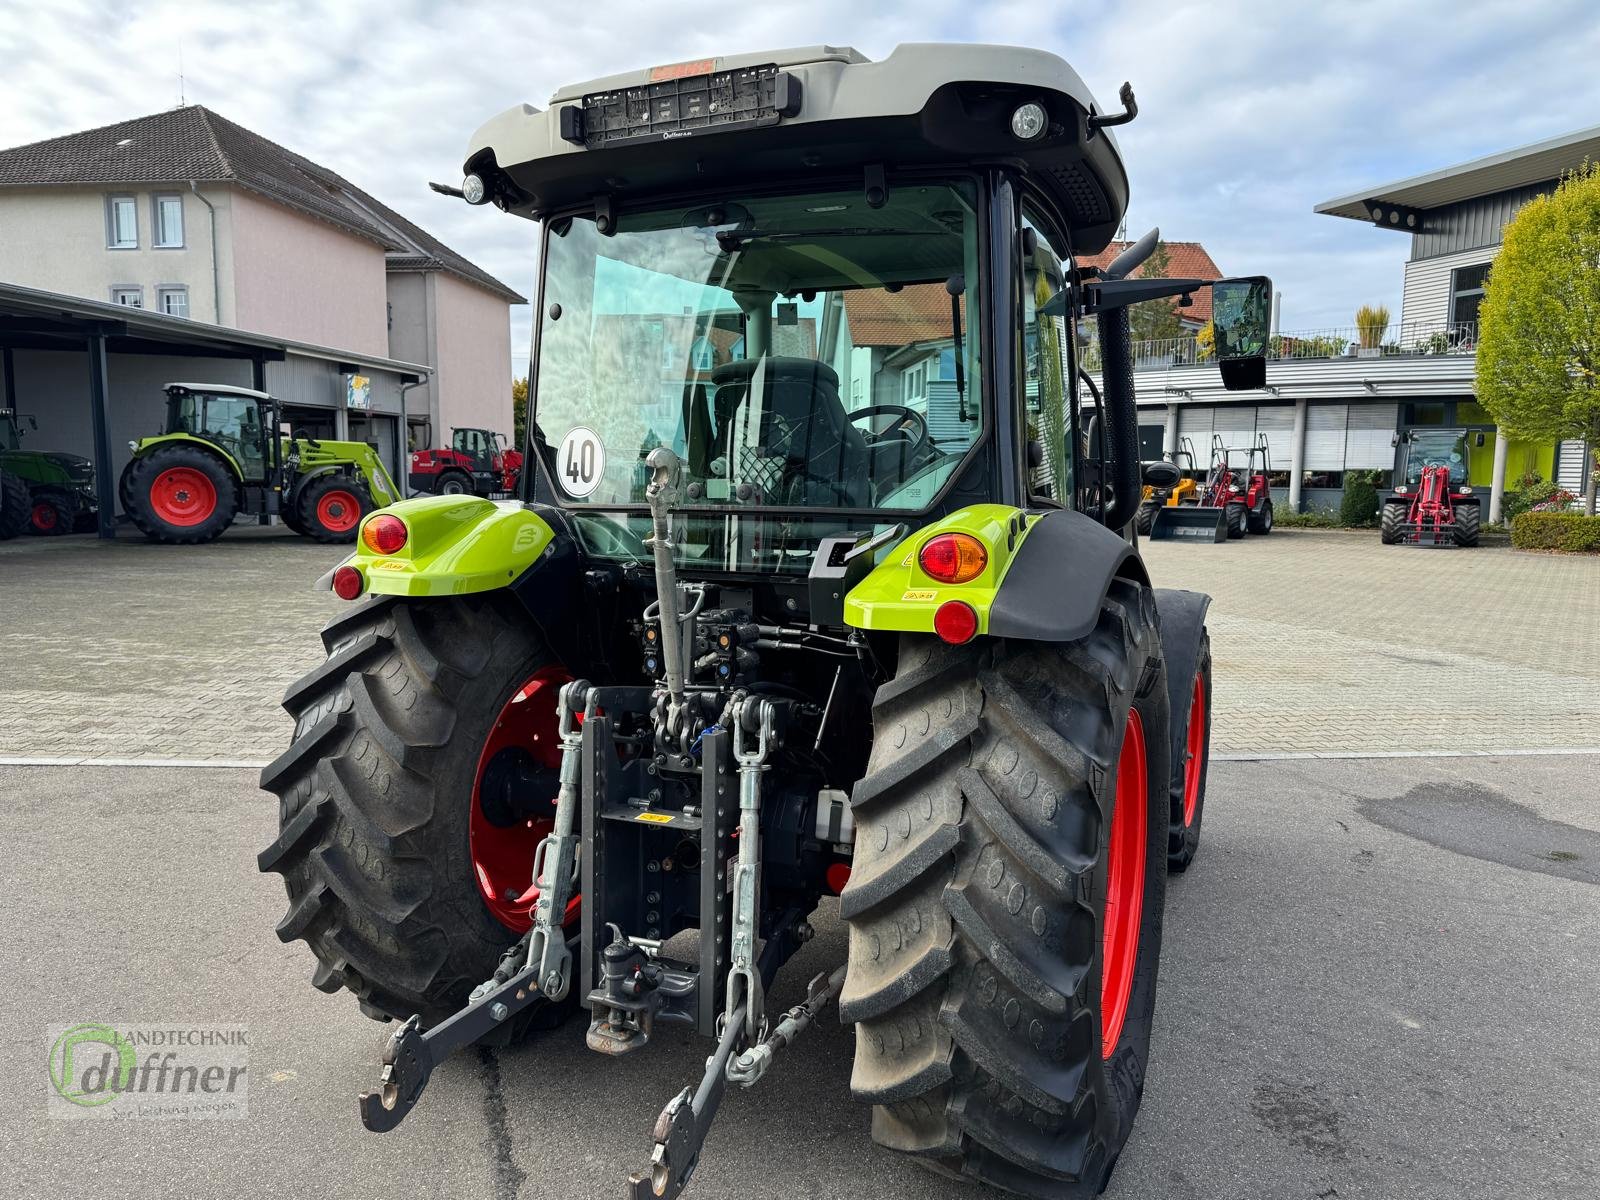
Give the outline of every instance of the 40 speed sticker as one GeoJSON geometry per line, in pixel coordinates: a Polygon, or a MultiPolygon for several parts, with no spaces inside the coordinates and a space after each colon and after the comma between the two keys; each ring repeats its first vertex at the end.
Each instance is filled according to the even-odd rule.
{"type": "Polygon", "coordinates": [[[597,489],[603,474],[605,462],[604,445],[598,434],[590,428],[581,426],[571,429],[565,436],[557,453],[557,468],[561,485],[568,494],[576,498],[588,497],[597,489]]]}

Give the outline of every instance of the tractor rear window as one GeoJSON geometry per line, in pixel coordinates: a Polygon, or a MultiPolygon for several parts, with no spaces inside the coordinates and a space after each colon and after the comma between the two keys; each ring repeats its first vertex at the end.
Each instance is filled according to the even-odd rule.
{"type": "Polygon", "coordinates": [[[684,463],[684,508],[796,508],[917,511],[929,506],[982,432],[981,369],[978,342],[978,241],[974,194],[964,185],[914,181],[893,186],[884,206],[871,208],[860,190],[752,198],[621,214],[614,235],[602,235],[588,217],[555,222],[548,239],[533,438],[565,503],[613,508],[645,504],[646,455],[659,444],[671,447],[684,463]]]}

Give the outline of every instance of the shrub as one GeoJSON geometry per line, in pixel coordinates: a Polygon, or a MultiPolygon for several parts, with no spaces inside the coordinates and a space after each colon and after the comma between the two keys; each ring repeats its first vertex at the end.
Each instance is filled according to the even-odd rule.
{"type": "Polygon", "coordinates": [[[1381,347],[1390,319],[1390,313],[1385,305],[1372,306],[1364,304],[1356,313],[1355,320],[1359,333],[1360,344],[1363,349],[1372,349],[1381,347]]]}
{"type": "Polygon", "coordinates": [[[1370,477],[1364,473],[1351,472],[1346,476],[1339,517],[1341,524],[1347,527],[1359,528],[1372,526],[1378,518],[1379,502],[1377,490],[1370,477]]]}
{"type": "Polygon", "coordinates": [[[1338,514],[1326,509],[1312,509],[1302,513],[1293,513],[1275,508],[1274,519],[1275,526],[1290,528],[1317,528],[1328,529],[1341,527],[1338,514]]]}
{"type": "Polygon", "coordinates": [[[1512,546],[1522,549],[1538,549],[1577,552],[1600,553],[1600,516],[1591,517],[1571,512],[1524,512],[1513,519],[1511,536],[1512,546]]]}
{"type": "Polygon", "coordinates": [[[1522,514],[1534,510],[1561,495],[1571,496],[1554,483],[1545,480],[1536,473],[1531,472],[1522,476],[1515,487],[1507,489],[1503,497],[1502,508],[1505,519],[1511,521],[1522,514]]]}

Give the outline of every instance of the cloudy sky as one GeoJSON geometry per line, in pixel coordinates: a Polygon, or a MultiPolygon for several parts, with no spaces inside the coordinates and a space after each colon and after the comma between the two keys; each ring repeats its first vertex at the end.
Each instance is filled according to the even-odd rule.
{"type": "MultiPolygon", "coordinates": [[[[535,230],[526,222],[431,194],[426,180],[458,180],[465,139],[484,118],[521,101],[543,106],[555,87],[619,70],[755,49],[830,42],[880,57],[901,41],[991,41],[1046,48],[1069,60],[1108,107],[1124,78],[1133,81],[1142,113],[1119,136],[1132,180],[1131,233],[1159,224],[1168,239],[1202,241],[1227,273],[1269,273],[1283,292],[1285,330],[1350,324],[1360,304],[1385,301],[1397,315],[1406,237],[1311,212],[1315,203],[1378,183],[1591,125],[1600,119],[1600,18],[1592,0],[1290,3],[1125,0],[1117,5],[966,0],[809,0],[802,4],[494,3],[346,0],[337,3],[84,0],[0,1],[0,146],[15,145],[157,111],[177,104],[180,42],[189,103],[201,103],[347,176],[523,292],[533,294],[535,230]]],[[[513,310],[513,361],[525,363],[530,316],[526,307],[513,310]]]]}

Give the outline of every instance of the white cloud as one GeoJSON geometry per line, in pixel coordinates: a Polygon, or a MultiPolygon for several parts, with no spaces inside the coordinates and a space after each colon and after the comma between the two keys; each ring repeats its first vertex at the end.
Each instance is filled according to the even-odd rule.
{"type": "MultiPolygon", "coordinates": [[[[1539,3],[1349,2],[1338,5],[1215,3],[1034,4],[954,2],[725,6],[717,11],[662,4],[581,5],[279,0],[267,3],[57,1],[45,6],[0,6],[0,145],[13,145],[156,111],[176,103],[179,41],[189,102],[203,104],[344,174],[526,294],[534,291],[534,227],[427,192],[428,179],[456,180],[466,138],[487,116],[525,100],[542,106],[556,86],[622,69],[733,51],[819,42],[850,43],[877,58],[903,40],[990,40],[1041,47],[1062,54],[1107,102],[1125,77],[1135,85],[1142,115],[1120,135],[1132,179],[1131,232],[1158,223],[1170,238],[1203,241],[1226,271],[1271,274],[1285,293],[1286,329],[1349,324],[1358,304],[1385,300],[1397,312],[1406,238],[1311,212],[1315,203],[1362,187],[1581,127],[1600,109],[1600,25],[1582,0],[1539,3]]],[[[525,361],[530,314],[524,307],[513,314],[514,358],[525,361]]]]}

